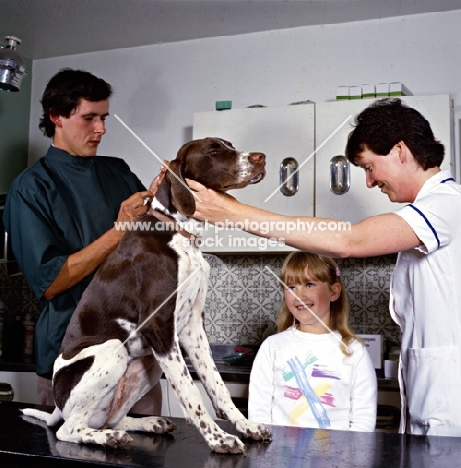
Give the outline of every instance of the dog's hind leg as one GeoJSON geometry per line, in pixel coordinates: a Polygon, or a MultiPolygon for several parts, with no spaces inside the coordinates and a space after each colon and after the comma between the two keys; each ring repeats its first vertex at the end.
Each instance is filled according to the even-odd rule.
{"type": "Polygon", "coordinates": [[[132,360],[128,365],[125,373],[118,383],[117,391],[113,400],[113,406],[107,422],[107,427],[117,430],[153,432],[159,434],[170,432],[177,428],[168,418],[153,416],[136,418],[125,416],[129,410],[139,399],[144,394],[160,379],[162,371],[152,355],[141,358],[132,360]]]}
{"type": "Polygon", "coordinates": [[[58,440],[76,443],[91,443],[113,447],[128,446],[132,439],[126,432],[119,430],[107,429],[107,419],[113,406],[118,383],[126,371],[128,360],[128,352],[118,339],[112,339],[102,344],[83,349],[80,353],[70,360],[66,360],[62,356],[58,357],[55,363],[55,372],[53,378],[55,393],[63,396],[55,400],[60,408],[65,421],[56,434],[58,440]],[[80,362],[84,362],[81,373],[77,376],[69,370],[78,367],[80,362]],[[70,382],[75,384],[67,395],[64,389],[69,388],[70,382]]]}
{"type": "Polygon", "coordinates": [[[149,432],[158,434],[162,434],[171,432],[177,428],[168,418],[154,416],[146,417],[135,418],[127,416],[122,418],[113,429],[119,430],[130,431],[136,431],[149,432]]]}
{"type": "Polygon", "coordinates": [[[151,389],[154,384],[158,382],[161,376],[161,368],[156,364],[151,350],[149,348],[150,356],[144,356],[133,359],[127,363],[126,370],[117,383],[116,391],[114,396],[111,410],[107,419],[107,425],[111,427],[124,417],[138,400],[151,389]]]}
{"type": "Polygon", "coordinates": [[[114,448],[129,446],[133,440],[128,433],[122,430],[104,429],[93,429],[89,427],[84,418],[83,420],[76,417],[72,417],[64,422],[55,435],[59,440],[76,443],[93,444],[108,446],[114,448]]]}

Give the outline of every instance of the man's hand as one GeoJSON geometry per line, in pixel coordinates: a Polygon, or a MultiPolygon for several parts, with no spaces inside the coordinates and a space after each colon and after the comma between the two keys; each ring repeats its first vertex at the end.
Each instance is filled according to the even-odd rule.
{"type": "Polygon", "coordinates": [[[117,222],[131,222],[135,221],[139,217],[146,213],[149,206],[145,201],[146,198],[150,198],[154,196],[153,192],[149,190],[146,191],[138,192],[132,195],[126,200],[122,202],[119,210],[117,218],[117,222]]]}
{"type": "Polygon", "coordinates": [[[155,195],[160,185],[164,178],[166,171],[168,170],[169,162],[164,160],[160,169],[159,173],[152,181],[149,187],[149,190],[155,195]]]}
{"type": "Polygon", "coordinates": [[[163,161],[159,174],[153,179],[148,190],[136,193],[126,200],[122,202],[117,218],[117,222],[133,222],[140,216],[144,215],[148,210],[151,202],[164,178],[169,162],[167,161],[163,161]]]}
{"type": "MultiPolygon", "coordinates": [[[[107,257],[118,245],[124,233],[124,229],[117,229],[113,227],[99,238],[81,250],[70,255],[69,256],[57,276],[44,293],[44,299],[51,300],[59,294],[77,284],[87,276],[94,272],[107,257]]],[[[122,202],[118,213],[117,222],[133,222],[140,216],[146,213],[151,204],[148,202],[155,194],[163,178],[166,171],[167,162],[164,162],[159,174],[152,182],[149,190],[135,193],[126,200],[122,202]]]]}

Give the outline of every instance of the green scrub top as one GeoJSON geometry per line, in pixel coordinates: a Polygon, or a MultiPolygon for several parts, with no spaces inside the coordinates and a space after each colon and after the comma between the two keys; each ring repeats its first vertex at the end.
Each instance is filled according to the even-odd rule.
{"type": "Polygon", "coordinates": [[[51,378],[54,361],[59,353],[59,349],[71,316],[93,275],[86,278],[80,283],[49,301],[43,299],[43,294],[55,278],[69,255],[79,251],[114,226],[121,203],[134,193],[146,189],[122,159],[102,156],[88,157],[73,156],[66,152],[51,146],[46,155],[20,174],[13,182],[7,196],[3,219],[11,240],[13,252],[27,282],[39,300],[42,310],[35,328],[36,373],[51,378]]]}

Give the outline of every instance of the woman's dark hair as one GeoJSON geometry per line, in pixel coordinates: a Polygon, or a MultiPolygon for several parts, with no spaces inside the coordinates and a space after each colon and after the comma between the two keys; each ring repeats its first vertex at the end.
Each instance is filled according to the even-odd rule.
{"type": "Polygon", "coordinates": [[[94,102],[104,101],[110,97],[113,91],[110,84],[86,71],[82,70],[74,70],[67,68],[61,70],[50,79],[44,92],[41,102],[43,110],[43,115],[40,120],[39,127],[47,137],[53,137],[55,132],[55,125],[50,119],[50,114],[58,115],[68,118],[73,110],[79,105],[82,99],[94,102]]]}
{"type": "Polygon", "coordinates": [[[409,148],[417,162],[424,170],[441,165],[444,157],[444,146],[434,136],[429,123],[418,111],[406,105],[399,98],[386,98],[375,101],[355,118],[355,128],[349,135],[345,152],[347,159],[356,166],[356,157],[367,149],[378,155],[388,155],[394,145],[402,141],[409,148]]]}

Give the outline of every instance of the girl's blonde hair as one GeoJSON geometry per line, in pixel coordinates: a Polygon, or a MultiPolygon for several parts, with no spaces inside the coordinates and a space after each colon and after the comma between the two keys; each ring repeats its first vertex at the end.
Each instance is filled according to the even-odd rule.
{"type": "MultiPolygon", "coordinates": [[[[349,325],[349,305],[347,295],[340,273],[338,266],[334,260],[330,258],[307,252],[293,252],[288,255],[283,264],[280,276],[281,281],[286,285],[291,284],[305,284],[308,277],[314,280],[322,282],[327,282],[330,286],[336,283],[341,284],[341,292],[337,300],[331,302],[330,309],[330,321],[329,328],[334,331],[338,331],[342,337],[341,350],[346,355],[351,355],[349,345],[353,339],[357,339],[349,325]]],[[[284,299],[276,320],[278,332],[284,331],[298,322],[289,310],[284,299]]],[[[281,287],[285,290],[285,285],[281,287]]]]}

